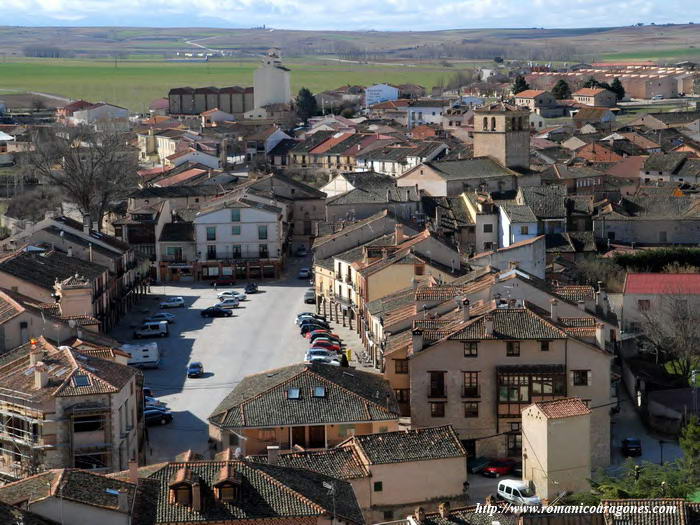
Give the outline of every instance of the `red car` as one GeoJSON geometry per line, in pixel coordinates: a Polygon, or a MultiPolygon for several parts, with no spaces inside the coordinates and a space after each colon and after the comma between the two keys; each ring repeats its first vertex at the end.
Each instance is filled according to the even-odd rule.
{"type": "Polygon", "coordinates": [[[236,282],[235,278],[220,278],[211,282],[211,286],[231,286],[235,284],[236,282]]]}
{"type": "Polygon", "coordinates": [[[314,334],[318,335],[321,334],[327,334],[335,338],[340,339],[338,335],[330,332],[330,330],[324,329],[318,329],[316,330],[310,331],[305,334],[304,335],[305,338],[310,339],[313,333],[314,334]]]}
{"type": "Polygon", "coordinates": [[[493,477],[498,478],[498,477],[510,474],[513,470],[516,464],[515,460],[507,458],[497,459],[490,462],[482,471],[482,475],[489,477],[493,477]]]}
{"type": "Polygon", "coordinates": [[[316,339],[311,345],[312,348],[324,348],[329,350],[333,350],[337,352],[341,351],[341,346],[337,343],[331,341],[325,340],[325,341],[316,339]]]}

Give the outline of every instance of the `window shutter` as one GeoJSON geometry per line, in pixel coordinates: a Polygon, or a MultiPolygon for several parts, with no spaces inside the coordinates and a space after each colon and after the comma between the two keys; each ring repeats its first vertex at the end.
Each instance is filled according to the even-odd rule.
{"type": "Polygon", "coordinates": [[[590,386],[592,385],[592,373],[589,369],[589,371],[587,371],[587,385],[590,386]]]}

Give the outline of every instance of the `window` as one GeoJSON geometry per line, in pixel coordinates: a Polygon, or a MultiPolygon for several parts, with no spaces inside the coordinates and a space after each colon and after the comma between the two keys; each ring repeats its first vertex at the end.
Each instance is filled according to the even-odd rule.
{"type": "Polygon", "coordinates": [[[506,355],[509,356],[520,356],[520,342],[518,341],[507,341],[506,344],[506,355]]]}
{"type": "Polygon", "coordinates": [[[469,402],[464,404],[464,418],[475,418],[479,417],[479,402],[469,402]]]}
{"type": "Polygon", "coordinates": [[[300,389],[298,388],[289,388],[287,391],[287,398],[290,399],[299,399],[301,398],[300,393],[300,389]]]}
{"type": "Polygon", "coordinates": [[[638,300],[638,310],[643,311],[648,311],[650,308],[650,300],[645,299],[641,300],[642,299],[638,300]]]}
{"type": "Polygon", "coordinates": [[[667,242],[667,232],[663,231],[659,232],[659,242],[667,242]]]}
{"type": "Polygon", "coordinates": [[[410,389],[394,389],[395,396],[397,400],[397,402],[402,403],[408,403],[410,400],[410,389]]]}
{"type": "Polygon", "coordinates": [[[91,382],[90,383],[90,378],[86,375],[78,375],[74,376],[73,381],[75,387],[83,387],[90,386],[91,382]]]}
{"type": "Polygon", "coordinates": [[[485,251],[492,250],[493,248],[493,242],[485,242],[484,245],[484,249],[485,251]]]}
{"type": "Polygon", "coordinates": [[[208,260],[212,260],[217,259],[217,254],[216,245],[207,245],[207,258],[208,260]]]}
{"type": "Polygon", "coordinates": [[[430,402],[430,409],[431,417],[445,417],[445,402],[430,402]]]}
{"type": "Polygon", "coordinates": [[[267,225],[259,225],[258,228],[258,239],[260,240],[264,240],[268,239],[268,229],[267,225]]]}
{"type": "Polygon", "coordinates": [[[232,254],[232,258],[237,259],[237,258],[241,258],[241,245],[232,245],[231,248],[232,254]]]}
{"type": "Polygon", "coordinates": [[[483,227],[483,232],[486,233],[492,233],[493,231],[493,224],[484,224],[483,227]]]}
{"type": "Polygon", "coordinates": [[[187,486],[181,486],[174,489],[175,495],[175,501],[177,504],[189,506],[191,505],[191,488],[187,486]]]}
{"type": "Polygon", "coordinates": [[[520,228],[520,232],[522,235],[526,235],[529,233],[528,230],[528,226],[526,225],[522,225],[520,228]]]}
{"type": "Polygon", "coordinates": [[[237,487],[230,485],[226,485],[219,488],[219,497],[221,501],[228,502],[235,501],[237,498],[237,487]]]}
{"type": "Polygon", "coordinates": [[[395,366],[395,373],[398,374],[408,374],[409,372],[408,359],[396,359],[394,360],[395,366]]]}
{"type": "Polygon", "coordinates": [[[478,342],[473,341],[471,342],[465,342],[464,345],[464,357],[478,357],[478,342]]]}
{"type": "Polygon", "coordinates": [[[216,239],[216,227],[207,227],[206,230],[206,240],[209,241],[215,241],[216,239]]]}
{"type": "Polygon", "coordinates": [[[444,371],[433,371],[429,373],[430,384],[429,389],[429,397],[445,397],[445,383],[444,379],[445,373],[444,371]]]}
{"type": "Polygon", "coordinates": [[[373,484],[373,488],[374,492],[379,492],[383,491],[383,482],[381,481],[375,481],[373,484]]]}
{"type": "Polygon", "coordinates": [[[387,510],[383,511],[383,519],[386,520],[393,520],[394,518],[394,511],[390,510],[387,510]]]}
{"type": "Polygon", "coordinates": [[[488,128],[488,117],[483,117],[483,129],[485,132],[488,128]]]}
{"type": "Polygon", "coordinates": [[[414,273],[416,276],[420,276],[424,275],[425,267],[424,265],[415,265],[414,268],[414,273]]]}
{"type": "Polygon", "coordinates": [[[73,433],[82,432],[90,432],[102,430],[104,429],[104,417],[100,415],[93,415],[89,416],[73,417],[73,433]]]}
{"type": "Polygon", "coordinates": [[[233,225],[231,228],[231,235],[236,236],[240,235],[241,233],[241,226],[239,225],[233,225]]]}
{"type": "Polygon", "coordinates": [[[550,341],[540,341],[540,349],[541,351],[546,352],[550,350],[550,341]]]}
{"type": "Polygon", "coordinates": [[[232,209],[231,210],[231,222],[240,222],[241,218],[240,217],[240,209],[236,208],[232,209]]]}
{"type": "Polygon", "coordinates": [[[508,456],[520,456],[522,452],[522,445],[521,422],[510,422],[510,429],[506,437],[506,444],[508,452],[508,456]]]}
{"type": "Polygon", "coordinates": [[[325,386],[317,386],[313,388],[313,397],[320,398],[325,398],[326,396],[326,390],[325,386]]]}
{"type": "Polygon", "coordinates": [[[463,372],[463,397],[468,397],[472,398],[479,397],[479,371],[469,371],[467,372],[463,372]]]}
{"type": "Polygon", "coordinates": [[[312,222],[307,220],[306,219],[303,223],[303,234],[306,235],[311,235],[312,233],[312,222]]]}
{"type": "Polygon", "coordinates": [[[269,257],[269,253],[267,244],[260,244],[259,247],[259,256],[261,259],[265,259],[269,257]]]}
{"type": "Polygon", "coordinates": [[[180,247],[167,247],[166,250],[166,254],[168,258],[174,261],[182,261],[183,257],[182,254],[182,248],[180,247]]]}
{"type": "Polygon", "coordinates": [[[590,370],[572,370],[572,381],[574,386],[590,386],[590,370]]]}

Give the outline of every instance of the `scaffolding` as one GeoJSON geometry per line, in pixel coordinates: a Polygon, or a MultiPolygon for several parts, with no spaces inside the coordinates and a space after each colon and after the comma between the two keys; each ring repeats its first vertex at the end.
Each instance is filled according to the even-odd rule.
{"type": "Polygon", "coordinates": [[[44,448],[42,431],[45,418],[39,402],[30,395],[0,386],[0,472],[7,476],[17,478],[38,473],[42,461],[44,448]]]}

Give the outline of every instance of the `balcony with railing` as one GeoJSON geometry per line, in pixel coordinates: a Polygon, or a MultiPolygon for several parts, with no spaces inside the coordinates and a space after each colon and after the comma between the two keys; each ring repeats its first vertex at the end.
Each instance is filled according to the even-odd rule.
{"type": "Polygon", "coordinates": [[[462,391],[462,397],[467,398],[480,398],[480,385],[464,385],[462,391]]]}

